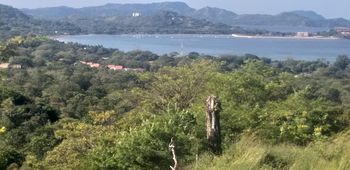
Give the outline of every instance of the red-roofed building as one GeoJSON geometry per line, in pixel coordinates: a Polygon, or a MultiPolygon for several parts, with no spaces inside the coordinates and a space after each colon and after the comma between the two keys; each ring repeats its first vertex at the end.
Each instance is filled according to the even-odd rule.
{"type": "Polygon", "coordinates": [[[98,63],[88,62],[84,61],[80,61],[80,63],[90,66],[92,68],[99,68],[101,65],[98,63]]]}
{"type": "Polygon", "coordinates": [[[99,68],[100,66],[101,65],[97,63],[94,63],[90,64],[90,67],[93,68],[99,68]]]}
{"type": "Polygon", "coordinates": [[[125,68],[123,66],[119,65],[107,65],[108,68],[112,70],[122,70],[125,68]]]}

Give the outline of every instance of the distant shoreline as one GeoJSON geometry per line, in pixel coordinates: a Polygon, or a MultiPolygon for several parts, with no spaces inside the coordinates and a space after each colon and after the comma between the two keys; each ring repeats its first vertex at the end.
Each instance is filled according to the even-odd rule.
{"type": "Polygon", "coordinates": [[[282,59],[287,57],[298,58],[309,60],[324,58],[332,62],[335,57],[341,54],[350,55],[350,40],[340,38],[312,37],[302,38],[289,36],[290,37],[276,37],[250,36],[243,36],[243,38],[236,38],[230,34],[222,35],[180,34],[151,34],[153,35],[137,34],[110,35],[102,34],[88,34],[86,35],[61,35],[51,36],[51,39],[54,39],[64,43],[76,43],[94,46],[98,45],[123,51],[130,51],[137,50],[150,51],[156,54],[162,55],[177,52],[181,54],[186,54],[192,52],[197,52],[200,54],[206,54],[214,56],[227,55],[243,55],[247,53],[259,56],[267,56],[274,59],[282,59]]]}
{"type": "Polygon", "coordinates": [[[309,40],[307,39],[316,40],[336,40],[341,39],[341,38],[330,36],[332,37],[315,36],[305,37],[289,36],[268,36],[252,35],[248,35],[236,34],[232,34],[232,37],[239,38],[243,38],[260,39],[296,39],[296,40],[300,39],[304,39],[309,40]]]}
{"type": "MultiPolygon", "coordinates": [[[[205,35],[218,36],[230,36],[234,38],[238,38],[257,39],[286,39],[305,40],[335,40],[344,39],[342,38],[331,36],[327,37],[323,36],[313,36],[307,37],[289,36],[274,36],[258,35],[254,35],[236,34],[192,34],[195,35],[200,35],[207,36],[205,35]]],[[[74,35],[56,35],[54,36],[49,36],[50,39],[56,40],[60,41],[60,38],[67,36],[76,36],[74,35]]],[[[122,35],[164,35],[162,34],[119,34],[122,35]]],[[[88,35],[100,35],[98,34],[85,34],[88,35]]],[[[176,35],[187,35],[185,34],[173,34],[176,35]]],[[[172,35],[170,34],[165,34],[168,35],[172,35]]],[[[116,34],[112,34],[110,35],[114,35],[116,34]]]]}

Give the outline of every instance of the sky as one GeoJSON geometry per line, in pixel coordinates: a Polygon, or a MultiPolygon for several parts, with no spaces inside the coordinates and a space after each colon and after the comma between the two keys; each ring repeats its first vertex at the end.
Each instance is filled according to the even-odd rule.
{"type": "MultiPolygon", "coordinates": [[[[239,14],[276,14],[282,12],[296,10],[312,10],[328,18],[334,18],[341,17],[345,18],[350,19],[350,0],[171,0],[174,1],[181,1],[186,3],[190,6],[194,8],[200,8],[208,6],[213,7],[223,8],[235,12],[239,14]]],[[[60,6],[81,7],[90,6],[103,5],[107,3],[139,3],[162,2],[168,0],[36,0],[34,1],[30,0],[0,0],[0,3],[10,5],[17,8],[36,8],[45,7],[60,6]]]]}

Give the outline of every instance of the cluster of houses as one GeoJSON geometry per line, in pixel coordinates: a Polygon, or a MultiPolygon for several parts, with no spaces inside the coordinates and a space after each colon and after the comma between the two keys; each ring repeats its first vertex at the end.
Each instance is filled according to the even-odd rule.
{"type": "Polygon", "coordinates": [[[0,63],[0,69],[8,69],[9,68],[18,69],[22,68],[22,66],[18,64],[12,64],[12,65],[9,63],[0,63]]]}
{"type": "Polygon", "coordinates": [[[84,61],[80,61],[81,64],[87,65],[91,67],[92,68],[99,68],[101,65],[98,63],[88,62],[84,61]]]}
{"type": "MultiPolygon", "coordinates": [[[[109,64],[111,65],[107,65],[106,67],[111,70],[118,71],[124,70],[125,71],[132,71],[143,72],[146,70],[142,68],[128,68],[121,65],[115,65],[109,64]]],[[[89,62],[85,61],[80,61],[81,64],[87,65],[91,67],[92,68],[98,68],[102,67],[102,65],[98,63],[89,62]]]]}
{"type": "Polygon", "coordinates": [[[296,37],[310,37],[310,33],[308,32],[297,32],[296,35],[296,37]]]}
{"type": "Polygon", "coordinates": [[[338,34],[340,34],[345,37],[350,37],[350,28],[344,27],[336,27],[335,29],[338,34]]]}
{"type": "MultiPolygon", "coordinates": [[[[146,70],[142,68],[128,68],[121,65],[107,65],[106,67],[111,70],[119,71],[123,70],[124,71],[132,71],[143,72],[146,70]]],[[[4,63],[0,63],[0,69],[6,69],[10,68],[15,69],[21,69],[22,67],[21,65],[17,64],[4,63]]],[[[82,61],[79,62],[82,64],[87,65],[92,68],[98,68],[102,67],[102,65],[98,63],[82,61]]]]}

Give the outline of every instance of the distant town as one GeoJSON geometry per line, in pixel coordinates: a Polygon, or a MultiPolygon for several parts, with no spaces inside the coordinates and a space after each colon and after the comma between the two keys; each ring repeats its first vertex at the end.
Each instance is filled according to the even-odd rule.
{"type": "Polygon", "coordinates": [[[248,34],[232,34],[233,37],[240,38],[278,38],[297,39],[339,39],[343,38],[346,39],[350,39],[350,28],[346,27],[337,27],[332,30],[330,30],[327,32],[321,32],[315,33],[303,31],[302,32],[288,33],[280,34],[273,32],[271,32],[263,34],[252,35],[248,34]]]}
{"type": "Polygon", "coordinates": [[[350,38],[350,28],[344,27],[336,27],[335,29],[337,33],[345,37],[350,38]]]}
{"type": "Polygon", "coordinates": [[[111,70],[118,71],[130,71],[143,72],[146,70],[142,68],[128,68],[121,65],[115,65],[111,64],[107,65],[104,66],[98,63],[91,62],[85,61],[80,61],[81,64],[86,65],[92,68],[96,68],[105,67],[111,70]]]}

